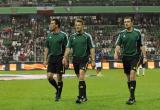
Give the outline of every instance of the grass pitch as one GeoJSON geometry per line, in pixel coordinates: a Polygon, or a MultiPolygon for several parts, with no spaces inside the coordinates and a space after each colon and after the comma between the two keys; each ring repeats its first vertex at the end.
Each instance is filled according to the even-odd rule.
{"type": "MultiPolygon", "coordinates": [[[[78,104],[75,103],[76,96],[78,95],[78,82],[77,78],[64,78],[64,85],[61,102],[55,102],[53,98],[55,95],[55,90],[49,84],[47,80],[20,80],[4,81],[0,81],[0,110],[158,110],[160,107],[160,69],[146,70],[146,75],[144,76],[137,77],[136,99],[137,101],[135,105],[126,105],[125,103],[129,96],[126,79],[124,73],[123,75],[123,70],[119,69],[112,70],[103,70],[102,72],[104,76],[102,77],[86,77],[87,88],[87,92],[88,100],[86,103],[78,104]]],[[[0,74],[4,74],[21,73],[26,74],[27,73],[34,74],[45,74],[47,71],[22,71],[8,72],[0,71],[0,74]]],[[[96,74],[94,70],[88,70],[86,74],[96,74]]],[[[74,73],[73,70],[70,70],[65,73],[68,74],[74,73]]]]}

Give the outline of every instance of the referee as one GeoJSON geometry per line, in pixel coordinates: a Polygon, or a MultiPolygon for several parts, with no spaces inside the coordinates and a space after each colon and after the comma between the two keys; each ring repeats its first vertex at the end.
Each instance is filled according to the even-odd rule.
{"type": "Polygon", "coordinates": [[[73,62],[74,70],[79,80],[79,84],[78,86],[79,90],[79,94],[77,98],[76,103],[79,103],[87,101],[86,91],[85,74],[87,68],[87,64],[89,59],[89,56],[91,56],[91,65],[94,66],[95,66],[95,51],[94,47],[95,47],[92,40],[92,36],[84,31],[84,21],[81,19],[77,19],[75,22],[75,28],[76,32],[70,36],[70,38],[67,44],[65,53],[64,57],[63,62],[65,65],[68,65],[68,56],[71,49],[72,47],[73,53],[73,62]]]}
{"type": "Polygon", "coordinates": [[[61,94],[63,86],[62,75],[64,72],[64,67],[62,63],[62,61],[65,49],[67,42],[67,34],[61,31],[60,30],[60,21],[57,19],[51,19],[50,25],[50,29],[51,33],[48,35],[45,43],[44,60],[44,65],[47,65],[48,63],[47,72],[47,78],[49,82],[56,90],[56,92],[55,101],[59,101],[60,97],[61,99],[61,94]],[[57,82],[53,77],[55,73],[57,76],[57,82]]]}
{"type": "Polygon", "coordinates": [[[125,30],[121,31],[119,34],[118,38],[116,42],[115,54],[114,55],[115,60],[118,60],[120,53],[122,54],[122,60],[124,69],[124,73],[126,74],[128,81],[128,87],[130,92],[130,96],[128,101],[125,103],[131,105],[135,103],[136,102],[135,98],[136,80],[136,72],[138,67],[140,63],[141,58],[141,54],[142,54],[144,59],[143,58],[143,63],[147,62],[145,48],[143,46],[143,41],[141,39],[141,34],[140,30],[137,29],[133,27],[133,18],[128,16],[124,18],[124,22],[125,30]],[[120,52],[121,50],[122,47],[122,52],[120,52]]]}

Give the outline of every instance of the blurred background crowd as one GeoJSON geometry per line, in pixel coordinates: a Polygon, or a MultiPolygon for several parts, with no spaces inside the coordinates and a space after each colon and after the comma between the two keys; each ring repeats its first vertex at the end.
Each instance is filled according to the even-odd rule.
{"type": "MultiPolygon", "coordinates": [[[[74,21],[76,18],[80,18],[84,19],[85,23],[85,31],[91,34],[93,38],[96,48],[100,49],[103,55],[103,60],[113,60],[114,49],[117,36],[120,31],[124,29],[123,24],[123,18],[128,14],[101,14],[89,15],[89,14],[78,16],[80,15],[64,15],[46,16],[38,15],[29,14],[25,15],[1,15],[0,18],[0,63],[17,62],[21,61],[30,62],[43,62],[43,56],[44,46],[45,40],[49,32],[49,23],[51,18],[58,18],[61,22],[61,30],[65,32],[70,36],[74,31],[74,21]]],[[[121,4],[128,6],[132,5],[135,6],[142,5],[146,6],[150,6],[160,5],[160,0],[143,0],[143,5],[141,0],[107,0],[109,1],[103,0],[0,0],[0,6],[5,7],[14,5],[17,6],[33,6],[46,5],[51,6],[49,5],[64,6],[79,6],[83,5],[83,6],[87,5],[96,6],[94,5],[101,6],[121,6],[121,4]]],[[[134,27],[141,30],[143,41],[144,39],[148,59],[155,60],[160,60],[160,14],[148,14],[136,13],[132,15],[134,19],[134,27]]]]}
{"type": "Polygon", "coordinates": [[[6,7],[15,6],[42,6],[46,5],[55,6],[158,6],[160,5],[160,1],[158,0],[0,0],[0,6],[6,7]]]}

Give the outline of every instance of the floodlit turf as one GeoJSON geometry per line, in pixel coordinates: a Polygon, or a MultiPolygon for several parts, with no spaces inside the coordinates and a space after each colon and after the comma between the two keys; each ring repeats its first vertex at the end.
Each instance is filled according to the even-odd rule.
{"type": "MultiPolygon", "coordinates": [[[[6,81],[0,81],[0,110],[158,110],[160,107],[160,69],[155,69],[153,70],[147,70],[145,76],[137,77],[137,82],[136,97],[137,103],[134,105],[126,105],[125,102],[128,98],[129,94],[127,86],[125,77],[122,70],[103,70],[104,77],[90,77],[86,78],[87,85],[87,89],[88,101],[82,104],[75,104],[75,99],[78,93],[77,84],[78,82],[76,78],[68,78],[64,79],[64,86],[62,96],[62,100],[59,102],[55,102],[53,99],[55,91],[48,83],[47,80],[28,80],[6,81]]],[[[86,72],[89,74],[95,74],[95,71],[90,70],[86,72]]],[[[45,71],[33,71],[33,73],[45,73],[45,71]]],[[[1,70],[0,74],[5,74],[9,72],[3,72],[1,70]]],[[[67,71],[67,73],[73,73],[73,71],[67,71]]],[[[26,73],[32,73],[32,71],[27,71],[26,73]]]]}

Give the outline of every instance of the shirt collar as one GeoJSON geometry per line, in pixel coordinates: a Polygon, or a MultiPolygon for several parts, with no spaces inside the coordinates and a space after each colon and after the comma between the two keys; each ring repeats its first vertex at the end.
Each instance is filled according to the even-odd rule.
{"type": "Polygon", "coordinates": [[[129,33],[133,32],[134,28],[133,27],[131,31],[128,31],[126,28],[126,32],[129,33]]]}
{"type": "Polygon", "coordinates": [[[76,35],[83,35],[84,33],[85,32],[80,33],[76,32],[76,35]]]}
{"type": "Polygon", "coordinates": [[[56,35],[60,33],[60,31],[58,32],[50,32],[55,35],[56,35]]]}

